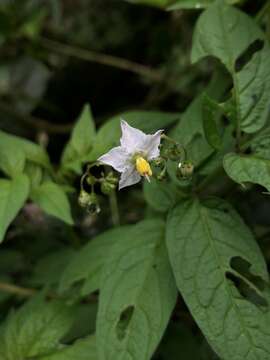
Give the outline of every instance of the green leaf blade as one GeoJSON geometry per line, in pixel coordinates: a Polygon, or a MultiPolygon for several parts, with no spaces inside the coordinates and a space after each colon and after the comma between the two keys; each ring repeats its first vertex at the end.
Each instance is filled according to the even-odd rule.
{"type": "Polygon", "coordinates": [[[240,98],[239,110],[241,122],[241,130],[247,133],[253,133],[261,129],[266,123],[269,117],[270,109],[269,111],[270,101],[269,102],[270,94],[270,70],[269,66],[270,50],[269,46],[267,44],[262,50],[255,53],[252,58],[242,70],[236,74],[238,84],[239,88],[240,98]]]}
{"type": "Polygon", "coordinates": [[[95,337],[93,336],[88,338],[81,340],[76,341],[74,345],[64,347],[64,348],[46,356],[39,357],[38,360],[97,360],[96,344],[95,337]]]}
{"type": "Polygon", "coordinates": [[[166,249],[163,242],[163,222],[156,220],[150,220],[139,223],[127,232],[123,233],[121,238],[115,245],[111,251],[111,255],[104,269],[103,283],[101,289],[97,325],[97,337],[98,353],[100,360],[126,359],[141,360],[149,360],[158,344],[167,324],[176,300],[176,290],[167,257],[166,249]]]}
{"type": "MultiPolygon", "coordinates": [[[[227,274],[232,274],[240,279],[241,275],[232,268],[232,259],[240,258],[251,265],[250,270],[252,274],[258,276],[265,282],[269,282],[265,261],[251,233],[235,211],[226,203],[216,199],[202,203],[198,201],[188,201],[178,206],[169,214],[167,228],[167,244],[171,261],[178,287],[184,298],[192,314],[212,347],[220,357],[226,360],[239,360],[245,358],[249,360],[265,360],[269,358],[270,351],[269,340],[270,335],[268,323],[270,318],[269,303],[269,295],[266,290],[262,294],[256,286],[254,291],[265,299],[267,305],[263,308],[244,297],[227,274]]],[[[244,278],[245,283],[248,283],[248,279],[244,278]]]]}
{"type": "Polygon", "coordinates": [[[2,334],[3,352],[8,360],[21,360],[31,358],[48,353],[48,352],[57,348],[60,340],[70,328],[74,319],[74,312],[72,308],[67,306],[61,301],[55,300],[47,302],[40,294],[29,301],[16,312],[11,315],[7,320],[2,334]]]}
{"type": "Polygon", "coordinates": [[[104,264],[105,263],[107,254],[110,254],[110,250],[114,243],[118,241],[124,231],[129,229],[129,226],[121,227],[108,230],[91,240],[75,255],[73,257],[65,269],[60,282],[59,289],[61,293],[67,290],[73,285],[79,282],[83,282],[80,292],[81,296],[88,295],[94,291],[100,289],[101,281],[101,275],[104,264]]]}
{"type": "Polygon", "coordinates": [[[30,189],[30,183],[28,177],[22,174],[16,177],[12,180],[0,180],[0,243],[3,239],[7,229],[10,224],[14,219],[24,204],[28,197],[30,189]]]}
{"type": "Polygon", "coordinates": [[[31,196],[32,200],[36,203],[47,213],[61,220],[70,225],[74,224],[73,223],[71,212],[70,204],[67,196],[63,189],[57,184],[51,181],[47,181],[42,184],[34,189],[33,190],[31,196]]]}
{"type": "Polygon", "coordinates": [[[192,53],[191,57],[193,63],[207,56],[213,56],[219,59],[227,68],[233,74],[236,60],[248,47],[252,43],[256,40],[263,38],[263,34],[252,19],[247,15],[239,10],[226,4],[222,1],[217,1],[207,9],[200,17],[196,26],[193,41],[192,53]]]}
{"type": "Polygon", "coordinates": [[[270,160],[265,159],[258,157],[254,155],[241,155],[230,153],[225,156],[223,162],[224,168],[229,177],[236,182],[243,185],[243,183],[247,182],[260,185],[266,188],[270,193],[270,160]]]}
{"type": "Polygon", "coordinates": [[[94,139],[96,132],[95,125],[90,106],[89,105],[85,105],[73,129],[71,137],[64,150],[61,161],[62,167],[68,170],[72,170],[78,173],[81,171],[81,166],[85,157],[91,150],[93,146],[94,139]]]}
{"type": "Polygon", "coordinates": [[[215,116],[218,110],[219,111],[217,102],[216,104],[206,93],[203,98],[203,126],[206,139],[208,141],[209,145],[213,147],[216,150],[220,150],[222,146],[222,139],[220,134],[218,130],[217,123],[215,117],[215,116]]]}

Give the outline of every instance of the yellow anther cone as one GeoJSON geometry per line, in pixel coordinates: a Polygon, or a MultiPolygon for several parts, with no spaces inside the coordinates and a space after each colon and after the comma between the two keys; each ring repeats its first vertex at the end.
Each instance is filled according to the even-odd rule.
{"type": "Polygon", "coordinates": [[[148,180],[152,175],[152,171],[149,163],[142,157],[137,157],[136,160],[136,169],[141,176],[145,176],[148,180]]]}

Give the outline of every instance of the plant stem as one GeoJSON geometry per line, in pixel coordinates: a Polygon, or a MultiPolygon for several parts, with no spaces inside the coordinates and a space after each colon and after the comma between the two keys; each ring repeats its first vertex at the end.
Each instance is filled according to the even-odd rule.
{"type": "Polygon", "coordinates": [[[20,287],[16,285],[11,284],[2,282],[0,282],[0,291],[2,291],[7,292],[12,294],[21,296],[26,297],[30,297],[36,294],[37,292],[37,290],[28,288],[20,287]]]}
{"type": "Polygon", "coordinates": [[[56,53],[72,57],[91,62],[102,64],[107,66],[111,66],[122,70],[129,71],[141,76],[146,77],[152,80],[152,81],[159,82],[163,80],[162,73],[147,66],[125,59],[118,57],[96,52],[71,45],[65,44],[57,41],[42,37],[40,37],[39,40],[41,45],[45,48],[56,53]]]}
{"type": "Polygon", "coordinates": [[[258,13],[257,12],[256,18],[255,18],[258,23],[261,22],[261,21],[267,12],[270,11],[270,1],[267,1],[263,6],[258,13]]]}
{"type": "Polygon", "coordinates": [[[120,224],[120,218],[118,204],[117,200],[116,191],[112,191],[112,192],[109,197],[110,203],[111,212],[113,225],[115,226],[119,226],[120,224]]]}

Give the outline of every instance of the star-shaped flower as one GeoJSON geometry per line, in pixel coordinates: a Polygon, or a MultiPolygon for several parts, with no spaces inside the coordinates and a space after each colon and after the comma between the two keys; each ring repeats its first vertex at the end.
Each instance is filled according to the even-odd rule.
{"type": "Polygon", "coordinates": [[[143,133],[141,130],[131,127],[125,120],[121,120],[121,124],[122,136],[120,140],[120,146],[113,148],[107,153],[101,156],[98,160],[102,163],[112,166],[115,170],[121,173],[121,176],[119,184],[119,189],[138,183],[143,175],[149,182],[149,180],[152,175],[152,171],[149,162],[150,161],[158,157],[160,153],[159,147],[163,130],[158,130],[155,134],[151,135],[143,133]]]}

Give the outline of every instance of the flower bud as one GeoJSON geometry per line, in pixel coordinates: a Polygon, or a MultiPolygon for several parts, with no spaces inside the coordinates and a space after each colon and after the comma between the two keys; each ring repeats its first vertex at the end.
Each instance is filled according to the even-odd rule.
{"type": "Polygon", "coordinates": [[[178,174],[183,178],[191,178],[193,174],[194,170],[194,166],[191,162],[187,162],[181,163],[181,161],[178,165],[178,174]]]}
{"type": "Polygon", "coordinates": [[[106,180],[102,182],[101,186],[101,190],[103,194],[108,195],[112,193],[112,191],[114,191],[116,187],[116,184],[114,184],[106,180]]]}
{"type": "Polygon", "coordinates": [[[101,210],[100,208],[98,199],[95,193],[94,192],[88,193],[84,190],[82,189],[80,192],[79,198],[78,201],[80,206],[84,208],[86,208],[87,211],[92,214],[98,214],[101,210]]]}
{"type": "Polygon", "coordinates": [[[110,183],[111,184],[117,185],[118,183],[118,177],[116,176],[115,175],[113,172],[110,172],[106,177],[106,181],[110,183]]]}
{"type": "Polygon", "coordinates": [[[95,185],[96,181],[96,178],[90,174],[86,177],[86,181],[88,185],[95,185]]]}
{"type": "Polygon", "coordinates": [[[79,205],[82,207],[87,207],[88,203],[91,201],[91,197],[89,193],[82,189],[81,189],[78,200],[79,205]]]}
{"type": "Polygon", "coordinates": [[[179,144],[176,143],[168,149],[167,150],[166,154],[169,159],[173,161],[179,161],[180,158],[184,159],[185,153],[183,149],[183,146],[179,144]]]}

